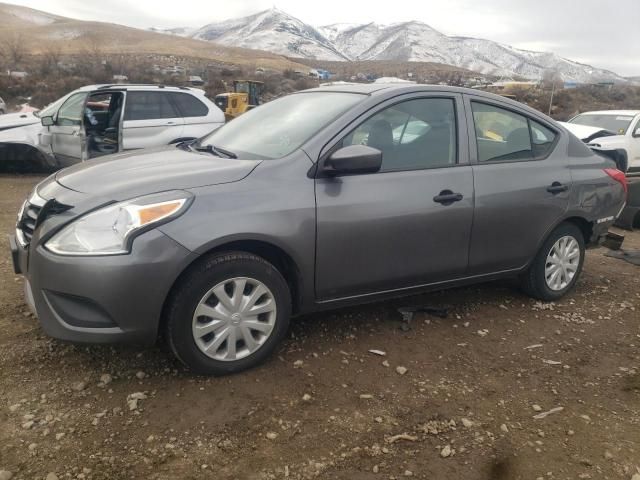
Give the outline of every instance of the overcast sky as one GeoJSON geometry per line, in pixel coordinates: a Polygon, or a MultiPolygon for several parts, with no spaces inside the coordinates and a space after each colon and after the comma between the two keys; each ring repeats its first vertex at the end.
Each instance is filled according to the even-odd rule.
{"type": "MultiPolygon", "coordinates": [[[[316,26],[334,23],[389,23],[413,20],[422,21],[447,34],[480,37],[531,50],[552,51],[573,60],[612,70],[623,75],[640,75],[640,0],[467,0],[325,0],[312,2],[308,0],[278,0],[275,6],[307,23],[316,26]]],[[[250,14],[273,7],[274,3],[268,0],[181,0],[177,1],[155,0],[14,0],[9,2],[79,19],[105,21],[143,28],[151,27],[200,27],[207,23],[250,14]]]]}

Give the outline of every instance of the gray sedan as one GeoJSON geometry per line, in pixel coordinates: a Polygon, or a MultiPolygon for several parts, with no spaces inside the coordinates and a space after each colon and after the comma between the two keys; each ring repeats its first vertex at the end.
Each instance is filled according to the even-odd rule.
{"type": "Polygon", "coordinates": [[[217,374],[236,372],[262,362],[285,336],[292,315],[503,277],[518,277],[528,295],[548,301],[559,299],[574,287],[583,266],[585,247],[598,245],[625,203],[626,179],[612,161],[594,152],[550,118],[511,100],[477,91],[437,86],[372,85],[328,87],[293,94],[258,107],[200,140],[158,149],[117,154],[62,170],[39,184],[24,204],[11,245],[16,272],[25,274],[26,298],[48,335],[76,342],[154,342],[161,331],[178,358],[198,373],[217,374]]]}

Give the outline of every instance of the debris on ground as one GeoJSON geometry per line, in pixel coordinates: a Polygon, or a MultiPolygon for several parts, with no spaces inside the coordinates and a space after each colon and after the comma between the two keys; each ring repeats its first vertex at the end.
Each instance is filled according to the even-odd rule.
{"type": "Polygon", "coordinates": [[[368,352],[373,354],[375,355],[382,356],[386,356],[386,352],[381,350],[371,349],[372,350],[368,350],[368,352]]]}
{"type": "Polygon", "coordinates": [[[542,419],[552,414],[563,411],[565,407],[556,407],[544,412],[543,412],[533,416],[534,419],[542,419]]]}
{"type": "Polygon", "coordinates": [[[619,259],[623,260],[636,266],[640,266],[640,250],[627,250],[621,249],[616,251],[612,250],[605,252],[604,255],[612,258],[619,259]]]}
{"type": "Polygon", "coordinates": [[[445,308],[426,306],[405,306],[397,309],[402,317],[402,321],[406,324],[410,324],[414,317],[415,313],[424,313],[441,318],[447,318],[448,314],[448,310],[445,308]]]}
{"type": "Polygon", "coordinates": [[[386,439],[386,442],[392,444],[402,440],[405,441],[416,442],[418,439],[418,437],[403,433],[404,434],[399,434],[391,436],[386,439]]]}

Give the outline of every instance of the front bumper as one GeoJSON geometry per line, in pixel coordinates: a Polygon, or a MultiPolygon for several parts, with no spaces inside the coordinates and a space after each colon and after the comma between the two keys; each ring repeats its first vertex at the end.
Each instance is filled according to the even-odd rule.
{"type": "Polygon", "coordinates": [[[23,247],[11,236],[10,243],[15,271],[25,275],[25,295],[27,303],[37,316],[44,331],[52,337],[72,342],[91,343],[129,342],[151,344],[156,340],[160,318],[165,300],[176,278],[193,259],[195,255],[158,230],[151,230],[136,238],[130,254],[126,255],[79,257],[55,255],[34,242],[29,246],[23,247]]]}

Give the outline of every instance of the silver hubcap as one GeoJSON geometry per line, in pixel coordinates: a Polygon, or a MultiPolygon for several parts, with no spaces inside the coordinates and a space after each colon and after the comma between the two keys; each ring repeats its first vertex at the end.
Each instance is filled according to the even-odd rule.
{"type": "Polygon", "coordinates": [[[221,361],[232,361],[244,358],[252,354],[262,346],[271,334],[276,320],[276,303],[272,292],[261,282],[252,278],[236,277],[219,283],[206,293],[199,302],[193,315],[192,330],[195,343],[202,352],[209,357],[221,361]]]}
{"type": "Polygon", "coordinates": [[[564,236],[557,240],[551,249],[547,257],[545,267],[545,278],[547,286],[552,290],[557,291],[564,289],[570,284],[576,273],[579,267],[580,261],[580,250],[578,242],[571,236],[564,236]]]}

